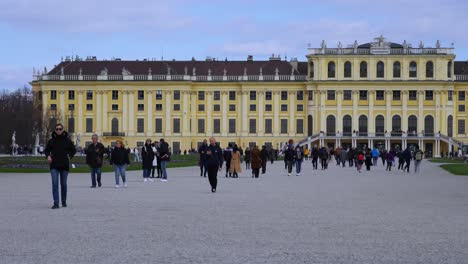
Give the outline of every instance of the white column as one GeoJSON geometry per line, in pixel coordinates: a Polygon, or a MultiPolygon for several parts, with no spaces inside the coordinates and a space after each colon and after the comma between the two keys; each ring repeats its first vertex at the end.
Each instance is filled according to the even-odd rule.
{"type": "Polygon", "coordinates": [[[408,120],[407,109],[408,95],[408,91],[401,91],[402,97],[402,130],[403,132],[407,132],[408,130],[408,120]]]}
{"type": "Polygon", "coordinates": [[[357,130],[359,129],[358,122],[359,118],[357,110],[358,110],[358,103],[359,95],[359,91],[354,91],[352,92],[353,100],[353,109],[352,126],[352,131],[357,130]]]}
{"type": "Polygon", "coordinates": [[[107,129],[109,121],[108,120],[108,91],[103,91],[102,98],[103,99],[102,104],[102,131],[105,132],[109,130],[107,129]]]}
{"type": "Polygon", "coordinates": [[[259,104],[257,105],[258,111],[258,125],[259,129],[258,130],[258,134],[259,136],[263,136],[264,132],[264,124],[265,120],[264,115],[264,98],[265,92],[263,91],[257,91],[257,93],[259,97],[259,104]]]}
{"type": "Polygon", "coordinates": [[[273,105],[274,115],[273,124],[273,128],[274,136],[279,136],[280,129],[279,128],[280,123],[279,110],[280,104],[279,99],[280,91],[273,91],[274,102],[273,105]]]}
{"type": "Polygon", "coordinates": [[[294,91],[289,91],[288,95],[289,97],[289,120],[289,136],[291,137],[295,136],[295,119],[294,114],[296,109],[295,108],[296,105],[294,101],[295,101],[295,96],[296,92],[294,91]]]}
{"type": "MultiPolygon", "coordinates": [[[[146,92],[147,98],[147,133],[146,133],[148,137],[152,136],[153,132],[153,127],[152,125],[154,121],[153,118],[153,112],[155,109],[153,105],[153,95],[152,91],[148,91],[146,92]]],[[[169,107],[171,106],[166,106],[166,108],[169,107]]]]}
{"type": "Polygon", "coordinates": [[[129,135],[128,126],[129,113],[128,96],[128,91],[122,91],[123,100],[122,119],[123,119],[122,122],[123,132],[126,134],[124,135],[129,135]]]}
{"type": "Polygon", "coordinates": [[[340,91],[336,91],[337,101],[337,116],[336,120],[337,124],[337,132],[338,130],[341,134],[343,133],[342,110],[343,91],[339,90],[340,91]]]}
{"type": "Polygon", "coordinates": [[[249,92],[245,91],[242,91],[240,92],[241,96],[241,106],[242,106],[241,110],[242,118],[241,125],[242,123],[241,130],[241,135],[243,136],[247,136],[249,131],[248,124],[249,124],[248,119],[247,110],[248,112],[247,105],[247,98],[248,100],[247,93],[249,92]]]}
{"type": "Polygon", "coordinates": [[[78,129],[76,132],[82,135],[83,135],[83,98],[83,91],[79,90],[81,91],[78,91],[78,114],[77,118],[78,122],[77,127],[78,125],[78,129]]]}
{"type": "Polygon", "coordinates": [[[424,122],[423,109],[424,91],[418,91],[418,130],[420,130],[416,132],[420,133],[423,129],[424,131],[424,125],[423,120],[424,122]]]}
{"type": "Polygon", "coordinates": [[[190,131],[189,130],[189,114],[190,116],[189,107],[190,102],[189,99],[189,91],[182,91],[183,97],[183,102],[182,106],[183,110],[183,126],[182,130],[183,132],[183,136],[188,136],[190,131]]]}
{"type": "Polygon", "coordinates": [[[327,118],[325,109],[326,91],[320,91],[320,113],[319,111],[320,119],[320,131],[328,132],[326,128],[326,120],[327,118]]]}
{"type": "Polygon", "coordinates": [[[134,99],[134,95],[135,91],[129,91],[129,117],[128,121],[129,131],[129,136],[134,136],[135,134],[135,126],[134,121],[136,118],[135,114],[134,99]]]}
{"type": "Polygon", "coordinates": [[[57,121],[63,123],[65,119],[65,91],[61,91],[59,92],[60,100],[60,119],[61,120],[57,121]]]}
{"type": "Polygon", "coordinates": [[[191,134],[192,136],[196,134],[198,132],[197,127],[198,123],[196,117],[197,119],[197,107],[196,103],[197,97],[197,92],[193,91],[192,90],[190,94],[191,104],[191,134]]]}
{"type": "MultiPolygon", "coordinates": [[[[374,119],[375,121],[374,112],[374,105],[375,91],[369,91],[369,104],[368,123],[368,133],[376,135],[375,134],[375,130],[374,119]]],[[[371,147],[370,145],[367,147],[371,147]]]]}
{"type": "Polygon", "coordinates": [[[313,130],[320,132],[321,131],[321,127],[318,125],[320,124],[319,121],[324,118],[320,115],[319,108],[319,93],[317,90],[313,90],[313,100],[314,104],[313,123],[313,130]]]}
{"type": "Polygon", "coordinates": [[[207,91],[206,93],[205,91],[207,102],[207,108],[205,109],[207,114],[206,123],[206,131],[207,135],[211,136],[212,134],[213,121],[212,116],[212,108],[213,108],[212,104],[213,92],[209,91],[207,91]]]}
{"type": "Polygon", "coordinates": [[[101,136],[103,131],[102,130],[102,113],[103,109],[102,102],[102,91],[97,91],[96,94],[96,105],[95,109],[96,119],[96,125],[94,129],[97,134],[101,136]]]}
{"type": "Polygon", "coordinates": [[[392,91],[386,91],[385,95],[386,105],[386,119],[385,117],[386,123],[385,130],[389,133],[391,133],[392,129],[392,120],[391,109],[392,91]]]}
{"type": "Polygon", "coordinates": [[[164,95],[165,97],[166,102],[165,105],[165,117],[166,121],[165,130],[165,136],[171,136],[171,96],[171,91],[165,91],[164,95]]]}
{"type": "MultiPolygon", "coordinates": [[[[435,133],[439,133],[440,130],[441,132],[441,121],[440,114],[441,108],[440,104],[441,100],[440,95],[441,92],[439,91],[435,91],[436,107],[435,105],[436,110],[435,112],[434,127],[434,131],[435,133]]],[[[439,141],[439,148],[440,146],[440,139],[439,141]]],[[[439,153],[440,155],[440,150],[439,153]]]]}
{"type": "MultiPolygon", "coordinates": [[[[43,119],[42,129],[45,130],[46,126],[48,126],[49,118],[49,116],[47,116],[48,112],[48,111],[50,108],[50,106],[48,104],[48,97],[50,96],[50,92],[48,91],[42,91],[42,107],[43,115],[42,113],[43,119]]],[[[47,131],[43,131],[44,134],[47,131]]],[[[48,134],[47,137],[49,136],[48,134]]]]}

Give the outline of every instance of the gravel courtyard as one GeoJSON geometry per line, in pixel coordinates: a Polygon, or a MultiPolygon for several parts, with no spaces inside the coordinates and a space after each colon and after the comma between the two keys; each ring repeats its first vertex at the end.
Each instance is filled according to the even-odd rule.
{"type": "Polygon", "coordinates": [[[225,178],[223,172],[218,175],[218,191],[212,195],[207,178],[201,178],[197,167],[169,169],[169,182],[143,183],[140,172],[128,172],[128,188],[115,189],[113,172],[103,174],[103,188],[91,189],[89,174],[69,174],[68,207],[52,210],[51,180],[49,174],[0,174],[0,263],[218,263],[344,263],[468,263],[468,177],[451,175],[431,163],[424,160],[421,173],[386,172],[381,163],[370,171],[359,174],[352,168],[336,167],[332,161],[328,170],[313,171],[310,161],[305,161],[301,177],[287,176],[282,160],[267,166],[267,172],[258,179],[251,178],[250,171],[241,173],[238,179],[225,178]]]}

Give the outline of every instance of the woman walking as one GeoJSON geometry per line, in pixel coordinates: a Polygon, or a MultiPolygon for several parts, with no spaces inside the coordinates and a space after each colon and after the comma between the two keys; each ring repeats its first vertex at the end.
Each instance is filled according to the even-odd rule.
{"type": "Polygon", "coordinates": [[[153,162],[155,154],[152,148],[151,139],[147,139],[144,146],[143,147],[141,152],[143,173],[144,182],[149,182],[147,181],[153,182],[154,180],[149,178],[153,166],[153,162]]]}
{"type": "Polygon", "coordinates": [[[388,151],[386,155],[387,166],[386,171],[391,171],[392,165],[394,158],[394,157],[391,151],[388,151]]]}
{"type": "Polygon", "coordinates": [[[298,145],[295,150],[294,156],[296,169],[296,176],[300,176],[301,170],[301,166],[304,156],[304,154],[301,147],[298,145]]]}
{"type": "Polygon", "coordinates": [[[241,171],[240,153],[238,148],[237,145],[235,145],[232,152],[230,165],[229,172],[232,176],[234,178],[238,178],[238,173],[242,172],[241,171]]]}
{"type": "Polygon", "coordinates": [[[123,143],[119,140],[117,140],[114,148],[111,153],[111,159],[110,163],[114,166],[115,178],[115,188],[119,188],[120,187],[119,182],[119,178],[122,177],[123,187],[127,188],[126,173],[126,167],[130,164],[128,151],[125,148],[123,143]]]}
{"type": "Polygon", "coordinates": [[[262,163],[262,161],[260,155],[260,151],[256,145],[255,145],[251,152],[252,161],[251,162],[252,174],[252,178],[259,178],[259,174],[262,163]]]}

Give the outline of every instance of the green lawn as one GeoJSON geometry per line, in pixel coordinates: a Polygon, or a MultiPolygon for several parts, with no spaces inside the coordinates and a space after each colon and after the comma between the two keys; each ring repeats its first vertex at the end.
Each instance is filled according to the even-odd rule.
{"type": "Polygon", "coordinates": [[[454,159],[437,158],[432,158],[434,159],[429,159],[430,162],[437,163],[445,163],[456,164],[460,164],[464,163],[464,160],[454,159]]]}
{"type": "Polygon", "coordinates": [[[468,176],[468,164],[446,164],[439,166],[451,173],[455,175],[468,176]]]}

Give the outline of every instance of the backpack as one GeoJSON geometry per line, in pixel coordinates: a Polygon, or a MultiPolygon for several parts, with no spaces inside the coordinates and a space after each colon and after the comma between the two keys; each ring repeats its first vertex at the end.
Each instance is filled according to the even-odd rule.
{"type": "Polygon", "coordinates": [[[358,160],[361,161],[364,159],[364,156],[361,154],[358,155],[358,160]]]}
{"type": "Polygon", "coordinates": [[[421,151],[417,151],[415,157],[417,161],[421,161],[422,159],[422,152],[421,151]]]}

